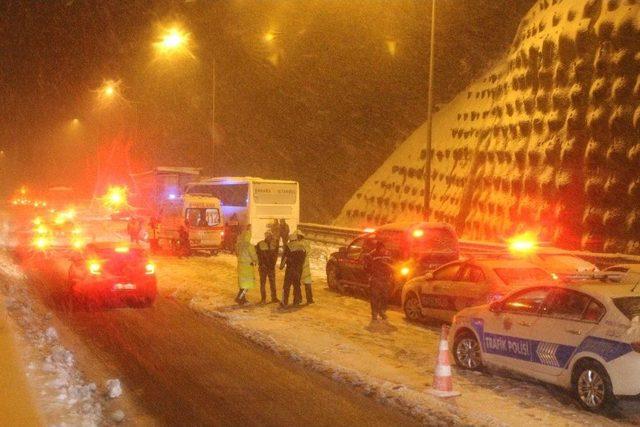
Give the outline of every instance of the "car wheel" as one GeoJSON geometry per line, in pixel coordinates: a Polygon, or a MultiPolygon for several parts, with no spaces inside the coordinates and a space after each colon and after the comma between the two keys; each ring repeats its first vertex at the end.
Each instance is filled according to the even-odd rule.
{"type": "Polygon", "coordinates": [[[405,316],[411,321],[419,321],[423,319],[423,315],[422,315],[420,303],[417,297],[414,293],[409,293],[404,303],[404,308],[405,316]]]}
{"type": "Polygon", "coordinates": [[[478,370],[482,368],[482,360],[480,344],[473,333],[467,331],[460,334],[455,338],[453,347],[454,353],[454,358],[457,365],[465,369],[474,370],[478,370]]]}
{"type": "Polygon", "coordinates": [[[342,292],[343,290],[341,286],[339,281],[336,267],[334,265],[330,265],[328,266],[327,267],[327,284],[329,288],[329,289],[342,292]]]}
{"type": "Polygon", "coordinates": [[[599,412],[612,404],[615,400],[610,379],[604,368],[598,363],[594,361],[587,361],[580,364],[574,369],[573,378],[573,386],[574,392],[579,402],[583,408],[593,412],[599,412]]]}

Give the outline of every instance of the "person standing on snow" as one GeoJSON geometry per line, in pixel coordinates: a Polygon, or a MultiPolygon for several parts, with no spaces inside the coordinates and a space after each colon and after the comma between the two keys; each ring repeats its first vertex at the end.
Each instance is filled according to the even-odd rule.
{"type": "Polygon", "coordinates": [[[226,249],[230,252],[234,252],[234,245],[236,244],[239,234],[240,226],[238,218],[236,214],[237,213],[233,213],[229,220],[225,221],[225,225],[224,244],[226,249]]]}
{"type": "Polygon", "coordinates": [[[392,287],[394,278],[394,270],[392,264],[392,260],[389,253],[385,248],[383,242],[377,242],[376,248],[367,254],[364,260],[365,270],[369,277],[371,310],[372,320],[376,321],[379,315],[382,320],[386,320],[387,296],[389,289],[392,287]]]}
{"type": "Polygon", "coordinates": [[[294,289],[293,304],[295,306],[300,305],[302,298],[300,284],[304,262],[306,254],[301,242],[298,242],[296,232],[291,236],[291,240],[283,247],[283,253],[280,265],[282,271],[286,266],[283,289],[283,298],[280,305],[285,309],[288,305],[288,300],[291,287],[294,289]]]}
{"type": "Polygon", "coordinates": [[[270,229],[272,233],[273,236],[273,240],[279,252],[280,244],[280,228],[278,220],[274,218],[273,223],[270,224],[270,229]]]}
{"type": "Polygon", "coordinates": [[[243,305],[247,303],[246,295],[249,289],[252,289],[255,285],[254,266],[258,261],[257,255],[254,247],[251,243],[251,227],[250,223],[245,230],[238,237],[236,246],[237,260],[237,267],[238,285],[239,289],[238,294],[235,300],[239,305],[243,305]]]}
{"type": "Polygon", "coordinates": [[[141,223],[138,219],[133,216],[131,216],[128,221],[127,226],[127,232],[129,235],[131,243],[138,243],[140,238],[141,228],[141,223]]]}
{"type": "Polygon", "coordinates": [[[184,256],[188,258],[191,254],[189,234],[186,225],[181,225],[178,231],[178,248],[177,248],[180,257],[184,256]]]}
{"type": "Polygon", "coordinates": [[[278,254],[278,248],[277,241],[274,240],[273,235],[271,231],[265,231],[265,239],[259,242],[255,247],[258,261],[258,265],[260,284],[261,300],[261,304],[266,303],[266,283],[267,277],[269,281],[272,303],[278,302],[276,291],[276,282],[275,271],[278,254]]]}
{"type": "Polygon", "coordinates": [[[290,228],[285,219],[281,217],[279,225],[279,231],[280,237],[282,240],[282,245],[283,247],[287,244],[289,240],[290,228]]]}
{"type": "Polygon", "coordinates": [[[297,235],[297,240],[303,248],[305,253],[305,256],[303,265],[301,278],[304,285],[305,291],[306,300],[308,305],[314,303],[312,289],[312,280],[310,268],[310,254],[311,250],[309,241],[305,239],[303,234],[298,231],[293,234],[297,235]]]}

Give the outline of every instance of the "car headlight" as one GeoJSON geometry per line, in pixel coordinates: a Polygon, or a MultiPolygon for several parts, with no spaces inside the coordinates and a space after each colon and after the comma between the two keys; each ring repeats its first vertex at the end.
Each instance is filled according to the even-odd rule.
{"type": "Polygon", "coordinates": [[[155,264],[152,262],[147,262],[147,264],[145,266],[145,274],[150,275],[154,274],[155,272],[155,264]]]}
{"type": "Polygon", "coordinates": [[[100,262],[98,261],[92,260],[87,263],[88,271],[93,275],[100,275],[101,273],[101,269],[102,267],[100,262]]]}

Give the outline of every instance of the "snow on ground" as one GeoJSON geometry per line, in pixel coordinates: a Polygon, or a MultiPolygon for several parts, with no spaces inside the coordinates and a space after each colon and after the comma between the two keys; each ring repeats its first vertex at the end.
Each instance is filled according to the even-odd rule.
{"type": "MultiPolygon", "coordinates": [[[[331,251],[329,246],[315,245],[313,251],[314,305],[283,311],[274,304],[237,307],[233,302],[236,292],[235,257],[227,254],[209,258],[195,257],[186,259],[160,258],[158,274],[161,293],[184,302],[195,310],[223,319],[246,336],[259,344],[298,361],[335,379],[352,385],[363,393],[403,409],[430,424],[437,420],[447,423],[506,425],[609,425],[640,422],[640,404],[624,403],[609,418],[583,412],[564,391],[549,386],[512,377],[471,372],[454,369],[454,386],[463,396],[448,400],[442,400],[427,394],[432,380],[440,331],[440,325],[418,325],[407,322],[398,310],[391,310],[388,323],[370,323],[369,302],[352,296],[340,295],[326,289],[324,269],[326,258],[331,251]]],[[[259,300],[259,288],[249,291],[249,299],[254,302],[259,300]]],[[[278,283],[280,288],[283,276],[279,272],[278,283]]]]}
{"type": "Polygon", "coordinates": [[[18,341],[29,382],[35,391],[36,400],[48,425],[59,426],[96,426],[102,423],[102,398],[95,383],[87,383],[76,366],[74,355],[60,342],[57,331],[51,324],[52,314],[43,314],[34,307],[33,298],[26,284],[26,278],[5,252],[0,252],[0,301],[4,299],[4,304],[0,309],[7,310],[9,317],[15,325],[18,332],[18,341]]]}

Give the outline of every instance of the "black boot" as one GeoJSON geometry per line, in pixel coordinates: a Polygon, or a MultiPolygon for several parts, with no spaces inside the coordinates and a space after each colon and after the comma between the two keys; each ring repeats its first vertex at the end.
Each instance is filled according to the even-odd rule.
{"type": "Polygon", "coordinates": [[[310,283],[306,283],[304,284],[305,288],[305,292],[307,304],[313,304],[314,302],[313,297],[312,286],[310,283]]]}

